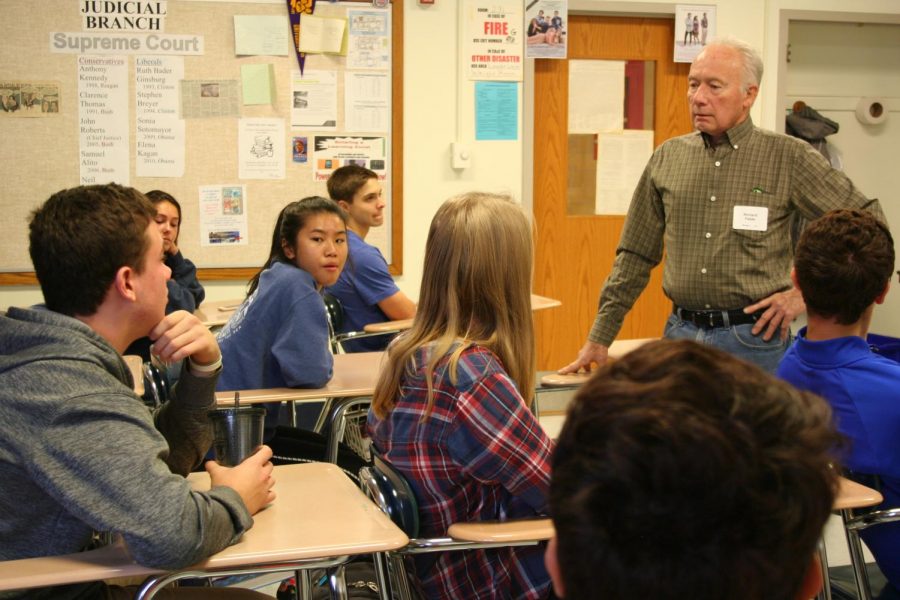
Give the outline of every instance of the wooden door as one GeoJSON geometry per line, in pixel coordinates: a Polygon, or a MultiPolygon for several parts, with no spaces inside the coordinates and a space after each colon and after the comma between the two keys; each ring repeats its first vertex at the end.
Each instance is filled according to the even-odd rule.
{"type": "MultiPolygon", "coordinates": [[[[611,269],[624,220],[623,216],[571,215],[567,211],[568,160],[568,60],[536,60],[535,65],[534,183],[533,202],[537,233],[534,289],[536,293],[561,300],[563,307],[535,313],[539,369],[557,369],[573,360],[586,339],[595,316],[601,287],[611,269]]],[[[692,131],[686,99],[689,64],[673,62],[674,21],[670,19],[571,16],[569,22],[569,59],[643,60],[655,62],[654,147],[669,138],[692,131]]],[[[661,290],[661,270],[658,266],[654,271],[649,284],[626,319],[619,335],[623,339],[659,336],[671,307],[661,290]]]]}

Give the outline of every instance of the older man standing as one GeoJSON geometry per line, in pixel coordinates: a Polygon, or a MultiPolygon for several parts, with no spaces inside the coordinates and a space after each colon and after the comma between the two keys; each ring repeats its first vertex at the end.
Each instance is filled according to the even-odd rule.
{"type": "Polygon", "coordinates": [[[575,360],[559,372],[566,373],[603,364],[625,316],[647,284],[652,268],[661,261],[664,247],[667,256],[662,289],[673,302],[673,311],[665,325],[665,337],[692,339],[720,347],[773,372],[790,341],[790,322],[806,309],[799,292],[792,287],[789,275],[791,265],[790,224],[795,213],[811,220],[834,208],[865,208],[884,220],[879,204],[861,194],[844,174],[833,169],[819,153],[801,140],[755,128],[748,114],[758,93],[763,67],[759,54],[747,44],[730,38],[711,42],[695,59],[689,73],[688,102],[696,132],[668,140],[655,150],[634,192],[611,274],[602,289],[598,313],[588,338],[575,360]]]}

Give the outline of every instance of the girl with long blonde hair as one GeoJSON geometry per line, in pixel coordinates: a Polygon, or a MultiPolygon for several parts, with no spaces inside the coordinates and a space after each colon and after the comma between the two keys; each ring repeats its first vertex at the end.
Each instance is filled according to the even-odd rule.
{"type": "MultiPolygon", "coordinates": [[[[412,328],[389,346],[387,362],[376,388],[368,425],[374,448],[407,478],[417,499],[422,537],[445,536],[450,523],[464,521],[505,519],[546,513],[552,443],[523,400],[532,398],[535,374],[534,332],[530,302],[533,256],[532,228],[523,211],[509,197],[484,193],[469,193],[448,200],[436,211],[427,240],[419,304],[412,328]]],[[[537,546],[445,553],[416,557],[416,572],[426,598],[546,598],[550,581],[542,561],[543,549],[537,546]]]]}

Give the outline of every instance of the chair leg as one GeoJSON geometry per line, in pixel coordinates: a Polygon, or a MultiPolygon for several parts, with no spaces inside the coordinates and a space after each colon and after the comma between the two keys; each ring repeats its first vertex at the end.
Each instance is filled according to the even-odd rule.
{"type": "MultiPolygon", "coordinates": [[[[848,530],[845,526],[845,532],[848,544],[850,555],[858,597],[861,600],[871,600],[871,594],[862,546],[859,536],[859,532],[854,530],[848,530]]],[[[842,510],[841,515],[845,524],[851,517],[849,510],[842,510]]]]}

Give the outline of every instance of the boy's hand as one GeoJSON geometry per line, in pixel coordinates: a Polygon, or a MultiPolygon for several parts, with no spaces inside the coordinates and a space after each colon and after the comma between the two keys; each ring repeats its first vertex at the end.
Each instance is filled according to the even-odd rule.
{"type": "Polygon", "coordinates": [[[276,494],[273,489],[275,481],[272,476],[273,466],[270,460],[273,450],[264,444],[259,450],[235,467],[224,467],[213,461],[207,461],[205,467],[210,476],[213,487],[220,486],[226,486],[235,490],[240,496],[252,516],[274,501],[276,494]]]}
{"type": "Polygon", "coordinates": [[[211,364],[220,358],[221,354],[216,339],[205,325],[196,317],[192,314],[182,310],[168,314],[150,331],[149,336],[153,343],[150,352],[167,363],[176,362],[189,356],[195,364],[206,365],[211,364]]]}

